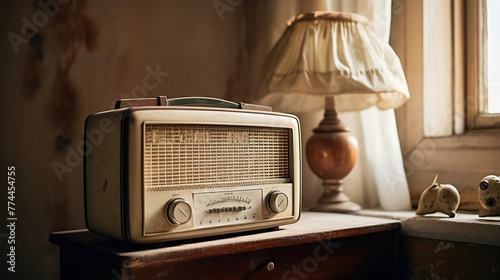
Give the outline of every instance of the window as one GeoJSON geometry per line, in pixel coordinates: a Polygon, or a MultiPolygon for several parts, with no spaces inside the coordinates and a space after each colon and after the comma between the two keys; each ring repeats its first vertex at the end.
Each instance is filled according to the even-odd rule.
{"type": "Polygon", "coordinates": [[[496,0],[480,0],[476,1],[465,1],[465,21],[466,25],[465,34],[467,44],[466,59],[467,99],[466,105],[467,117],[467,129],[500,128],[500,51],[500,29],[497,27],[500,26],[500,1],[496,0]]]}
{"type": "MultiPolygon", "coordinates": [[[[412,204],[416,206],[422,192],[432,181],[435,176],[439,175],[438,182],[454,185],[460,193],[460,210],[479,210],[480,206],[477,191],[479,182],[487,175],[498,174],[498,160],[500,153],[500,113],[492,113],[493,109],[485,106],[487,99],[490,104],[499,104],[488,95],[484,65],[488,65],[484,58],[487,51],[481,42],[488,38],[484,33],[487,15],[479,13],[486,11],[487,0],[446,0],[434,1],[394,0],[400,5],[398,11],[393,11],[391,37],[391,44],[402,61],[411,96],[407,103],[396,111],[400,140],[412,204]],[[496,125],[497,129],[489,129],[496,125]]],[[[497,25],[493,29],[500,30],[497,25]]],[[[494,97],[496,91],[491,91],[494,97]]]]}
{"type": "Polygon", "coordinates": [[[500,1],[496,0],[497,1],[488,0],[487,3],[486,15],[487,19],[487,50],[488,78],[487,113],[492,113],[496,114],[500,113],[500,47],[500,30],[497,28],[500,27],[500,9],[500,1]]]}

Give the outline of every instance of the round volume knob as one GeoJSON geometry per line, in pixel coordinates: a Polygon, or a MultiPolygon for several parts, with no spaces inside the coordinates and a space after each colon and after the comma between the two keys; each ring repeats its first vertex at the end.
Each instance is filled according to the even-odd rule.
{"type": "Polygon", "coordinates": [[[269,210],[275,213],[280,213],[286,210],[288,206],[288,198],[286,194],[280,191],[272,191],[268,196],[267,202],[269,210]]]}
{"type": "Polygon", "coordinates": [[[168,221],[174,225],[181,225],[186,223],[190,220],[192,212],[191,207],[187,201],[179,198],[171,200],[166,204],[165,209],[165,215],[168,221]]]}

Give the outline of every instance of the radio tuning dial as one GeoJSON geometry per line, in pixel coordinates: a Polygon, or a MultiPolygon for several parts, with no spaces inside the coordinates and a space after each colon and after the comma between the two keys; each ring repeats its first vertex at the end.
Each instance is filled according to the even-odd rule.
{"type": "Polygon", "coordinates": [[[273,212],[274,213],[280,213],[286,210],[288,206],[288,198],[286,194],[280,191],[272,191],[268,196],[267,202],[269,210],[273,212]]]}
{"type": "Polygon", "coordinates": [[[181,225],[186,223],[190,220],[192,213],[191,207],[187,201],[181,198],[177,198],[169,201],[165,207],[165,215],[168,221],[174,225],[181,225]]]}

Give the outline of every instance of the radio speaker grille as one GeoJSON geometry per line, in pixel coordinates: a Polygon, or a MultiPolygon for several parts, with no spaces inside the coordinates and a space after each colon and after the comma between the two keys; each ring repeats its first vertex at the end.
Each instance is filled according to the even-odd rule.
{"type": "Polygon", "coordinates": [[[144,185],[147,191],[169,190],[182,188],[215,187],[237,185],[252,185],[290,182],[289,165],[289,129],[284,128],[218,125],[162,124],[146,124],[144,128],[144,147],[143,151],[144,167],[144,185]]]}

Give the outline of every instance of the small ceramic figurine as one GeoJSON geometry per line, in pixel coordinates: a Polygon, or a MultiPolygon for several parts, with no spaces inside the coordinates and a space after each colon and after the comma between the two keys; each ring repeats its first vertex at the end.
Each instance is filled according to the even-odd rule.
{"type": "Polygon", "coordinates": [[[456,211],[459,205],[460,201],[460,197],[459,193],[456,188],[452,185],[448,184],[441,184],[437,183],[437,174],[432,184],[424,190],[420,197],[416,214],[419,215],[429,214],[437,212],[441,212],[448,215],[450,217],[456,217],[456,211]]]}
{"type": "Polygon", "coordinates": [[[492,216],[500,216],[500,177],[493,175],[488,175],[482,179],[479,185],[478,190],[478,195],[480,203],[484,209],[479,210],[479,217],[492,216]]]}

